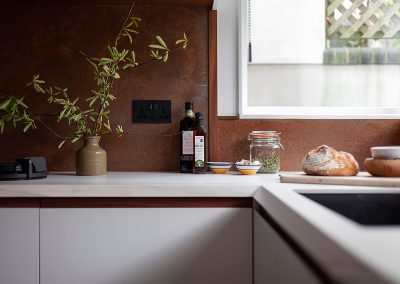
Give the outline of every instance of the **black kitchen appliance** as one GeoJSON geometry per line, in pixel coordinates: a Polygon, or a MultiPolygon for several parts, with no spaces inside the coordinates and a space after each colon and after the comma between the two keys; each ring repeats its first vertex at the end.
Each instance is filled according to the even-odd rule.
{"type": "Polygon", "coordinates": [[[19,180],[42,179],[47,177],[48,173],[46,163],[46,159],[43,157],[25,157],[27,158],[17,159],[15,163],[0,163],[0,180],[19,180]]]}

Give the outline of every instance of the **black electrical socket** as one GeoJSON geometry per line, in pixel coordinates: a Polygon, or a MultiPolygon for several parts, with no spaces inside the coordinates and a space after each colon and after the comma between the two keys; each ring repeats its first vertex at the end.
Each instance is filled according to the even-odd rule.
{"type": "Polygon", "coordinates": [[[171,123],[171,100],[133,100],[133,123],[171,123]]]}

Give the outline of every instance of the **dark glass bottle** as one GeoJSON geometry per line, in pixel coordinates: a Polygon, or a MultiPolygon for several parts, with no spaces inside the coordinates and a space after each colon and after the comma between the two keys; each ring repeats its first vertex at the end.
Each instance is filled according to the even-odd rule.
{"type": "Polygon", "coordinates": [[[206,172],[206,155],[207,135],[206,130],[204,124],[204,113],[196,113],[195,116],[196,119],[193,133],[194,139],[194,161],[193,172],[198,174],[206,172]]]}
{"type": "Polygon", "coordinates": [[[193,129],[195,122],[195,116],[193,110],[193,104],[190,102],[185,102],[185,116],[180,122],[180,173],[193,173],[194,154],[193,147],[193,129]]]}

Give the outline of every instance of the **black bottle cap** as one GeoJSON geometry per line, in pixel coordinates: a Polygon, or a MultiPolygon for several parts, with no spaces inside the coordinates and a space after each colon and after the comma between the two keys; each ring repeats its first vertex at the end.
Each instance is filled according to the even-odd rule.
{"type": "Polygon", "coordinates": [[[191,102],[185,102],[185,110],[192,109],[193,109],[193,103],[191,102]]]}
{"type": "Polygon", "coordinates": [[[196,112],[195,115],[196,120],[204,120],[204,114],[201,112],[196,112]]]}

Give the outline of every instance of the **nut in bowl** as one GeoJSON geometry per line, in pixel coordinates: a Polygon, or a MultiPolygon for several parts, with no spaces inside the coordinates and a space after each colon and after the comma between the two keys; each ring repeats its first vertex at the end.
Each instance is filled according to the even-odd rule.
{"type": "Polygon", "coordinates": [[[226,174],[231,168],[233,164],[234,163],[226,162],[207,162],[207,164],[211,171],[215,174],[226,174]]]}
{"type": "Polygon", "coordinates": [[[246,175],[255,175],[262,165],[260,162],[256,161],[252,162],[244,160],[243,160],[240,162],[235,163],[236,168],[240,171],[241,174],[246,175]]]}

